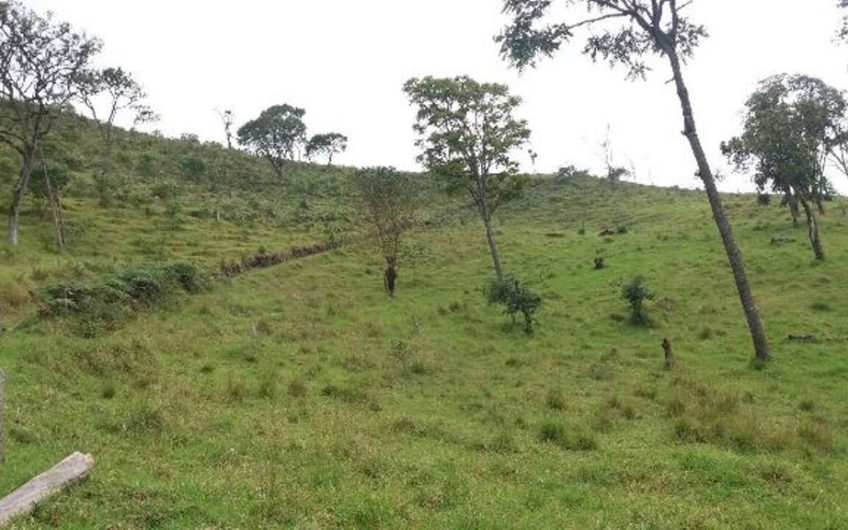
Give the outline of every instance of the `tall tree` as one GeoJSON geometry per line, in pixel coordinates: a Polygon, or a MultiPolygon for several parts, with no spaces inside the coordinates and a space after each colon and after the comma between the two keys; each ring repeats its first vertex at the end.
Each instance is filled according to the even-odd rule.
{"type": "Polygon", "coordinates": [[[419,135],[416,145],[423,151],[417,159],[436,176],[445,180],[449,191],[467,193],[474,204],[484,224],[488,243],[498,281],[503,282],[505,276],[493,225],[493,215],[501,203],[519,194],[526,180],[517,175],[518,165],[512,154],[528,142],[530,134],[526,121],[514,118],[513,113],[522,100],[510,94],[507,85],[480,83],[466,76],[453,78],[433,78],[411,79],[405,83],[404,90],[412,104],[418,108],[414,129],[419,135]]]}
{"type": "Polygon", "coordinates": [[[305,110],[287,104],[271,106],[262,112],[259,117],[243,125],[237,132],[238,141],[241,145],[245,146],[268,161],[279,178],[283,179],[286,164],[298,157],[305,143],[306,127],[303,121],[305,110]]]}
{"type": "Polygon", "coordinates": [[[121,113],[127,111],[132,113],[134,126],[144,122],[154,119],[155,114],[144,102],[147,96],[140,84],[136,81],[132,74],[119,67],[109,67],[101,70],[94,70],[86,72],[83,77],[79,98],[91,117],[96,123],[100,132],[107,156],[111,153],[114,137],[115,123],[121,113]]]}
{"type": "Polygon", "coordinates": [[[715,179],[698,134],[690,96],[683,73],[683,67],[707,33],[704,27],[690,21],[684,12],[693,0],[565,0],[557,5],[567,8],[563,11],[564,20],[552,18],[561,11],[552,9],[553,0],[504,0],[504,12],[512,18],[511,22],[496,39],[501,45],[502,55],[519,68],[536,65],[537,58],[554,56],[563,43],[570,43],[581,29],[589,32],[583,51],[594,60],[604,60],[614,65],[623,65],[631,79],[644,77],[650,69],[647,62],[651,56],[660,56],[666,59],[671,70],[684,122],[683,133],[689,144],[698,168],[697,174],[702,181],[728,257],[752,339],[757,358],[764,361],[771,359],[771,352],[747,277],[742,255],[735,240],[730,222],[725,212],[715,179]],[[583,11],[579,16],[574,11],[583,11]]]}
{"type": "Polygon", "coordinates": [[[824,172],[831,147],[841,136],[848,106],[842,92],[813,77],[784,74],[765,79],[747,101],[742,135],[722,144],[722,150],[740,171],[754,170],[754,181],[761,191],[770,186],[773,191],[787,195],[798,201],[803,208],[808,223],[810,240],[816,260],[824,260],[825,255],[819,232],[816,210],[833,190],[824,172]]]}
{"type": "Polygon", "coordinates": [[[317,134],[311,137],[307,144],[305,149],[307,158],[312,159],[319,156],[326,156],[328,160],[327,165],[332,166],[334,154],[346,152],[348,144],[348,137],[339,133],[325,133],[323,134],[317,134]]]}
{"type": "Polygon", "coordinates": [[[373,231],[386,265],[384,273],[384,288],[390,296],[394,295],[398,277],[403,233],[412,227],[419,204],[418,190],[411,178],[407,175],[399,173],[393,168],[376,167],[358,170],[351,182],[357,206],[362,216],[373,231]]]}
{"type": "Polygon", "coordinates": [[[93,56],[99,52],[101,45],[98,40],[77,32],[66,23],[55,23],[50,14],[41,16],[17,2],[0,2],[0,106],[0,140],[19,152],[21,168],[13,189],[9,212],[7,239],[10,245],[18,244],[21,203],[27,191],[41,143],[49,133],[56,117],[78,94],[82,85],[82,75],[93,56]]]}

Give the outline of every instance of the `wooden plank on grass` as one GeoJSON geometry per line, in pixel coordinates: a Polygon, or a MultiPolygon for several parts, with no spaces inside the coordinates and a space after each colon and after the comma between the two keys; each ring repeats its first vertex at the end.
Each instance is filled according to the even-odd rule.
{"type": "Polygon", "coordinates": [[[38,503],[86,477],[94,465],[93,456],[77,452],[69,456],[57,465],[28,482],[0,501],[0,527],[5,527],[16,517],[30,513],[38,503]]]}

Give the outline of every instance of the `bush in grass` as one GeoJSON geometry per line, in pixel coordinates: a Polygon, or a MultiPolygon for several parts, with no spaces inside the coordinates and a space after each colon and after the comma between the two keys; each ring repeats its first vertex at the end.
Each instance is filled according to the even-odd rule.
{"type": "Polygon", "coordinates": [[[159,268],[135,267],[122,270],[105,279],[102,283],[91,285],[64,283],[45,288],[39,294],[41,317],[54,317],[68,315],[77,315],[84,335],[95,336],[100,329],[112,329],[134,311],[152,306],[166,297],[179,292],[196,293],[208,287],[209,283],[208,277],[192,264],[184,263],[175,263],[159,268]]]}
{"type": "Polygon", "coordinates": [[[654,295],[644,284],[644,280],[641,276],[637,276],[621,287],[621,297],[626,300],[630,306],[631,310],[631,322],[636,325],[647,325],[650,321],[644,310],[644,302],[649,301],[654,299],[654,295]]]}
{"type": "Polygon", "coordinates": [[[522,313],[524,320],[523,330],[529,335],[533,333],[533,326],[535,322],[535,315],[542,303],[542,297],[523,284],[513,276],[509,275],[502,281],[495,280],[489,285],[488,297],[489,303],[503,305],[505,314],[512,317],[514,323],[516,314],[522,313]]]}

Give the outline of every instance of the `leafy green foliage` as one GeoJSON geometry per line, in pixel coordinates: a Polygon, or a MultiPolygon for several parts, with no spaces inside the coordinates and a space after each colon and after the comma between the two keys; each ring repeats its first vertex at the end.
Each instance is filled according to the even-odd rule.
{"type": "Polygon", "coordinates": [[[325,133],[315,135],[310,138],[306,145],[305,151],[307,158],[311,160],[317,157],[326,156],[328,160],[328,165],[332,165],[334,155],[346,151],[348,144],[348,137],[339,133],[325,133]]]}
{"type": "Polygon", "coordinates": [[[466,193],[473,202],[486,228],[487,238],[497,277],[503,280],[503,270],[492,221],[494,213],[501,204],[519,198],[529,180],[518,175],[518,165],[512,156],[515,150],[525,145],[530,136],[526,121],[517,119],[512,115],[522,100],[510,94],[507,85],[479,83],[468,76],[453,78],[437,78],[409,79],[403,87],[412,105],[417,106],[416,121],[413,127],[419,136],[416,144],[422,151],[418,158],[432,174],[444,181],[448,192],[466,193]]]}
{"type": "Polygon", "coordinates": [[[761,191],[772,191],[789,195],[795,194],[806,200],[815,201],[829,196],[833,192],[826,177],[824,164],[831,145],[835,144],[845,132],[848,107],[842,91],[829,86],[819,79],[806,76],[781,74],[763,81],[758,89],[747,101],[743,135],[722,143],[722,151],[741,171],[753,169],[755,182],[761,191]]]}
{"type": "Polygon", "coordinates": [[[814,208],[823,209],[822,202],[832,198],[834,191],[825,173],[828,156],[834,153],[834,147],[843,144],[848,130],[848,104],[842,91],[829,86],[819,79],[806,76],[781,74],[763,81],[758,89],[747,101],[743,135],[722,143],[722,151],[740,171],[750,170],[753,164],[754,180],[760,191],[771,191],[784,195],[784,203],[790,205],[794,216],[800,203],[805,213],[809,226],[810,241],[817,259],[825,259],[814,208]]]}
{"type": "Polygon", "coordinates": [[[306,140],[306,127],[303,120],[306,110],[283,104],[270,107],[262,112],[259,117],[248,122],[238,129],[237,136],[239,143],[267,160],[271,165],[278,177],[282,178],[286,162],[293,160],[303,147],[306,140]]]}
{"type": "Polygon", "coordinates": [[[583,1],[567,0],[564,21],[552,22],[550,18],[555,4],[549,0],[504,0],[503,11],[512,18],[511,24],[495,38],[501,45],[501,54],[519,68],[535,65],[539,57],[551,57],[563,43],[570,43],[579,29],[590,28],[583,52],[596,61],[600,59],[626,68],[630,79],[643,77],[650,69],[647,61],[650,56],[676,54],[684,58],[690,57],[707,33],[704,27],[691,22],[680,12],[685,6],[675,2],[638,0],[620,1],[592,0],[583,1]],[[616,26],[613,21],[621,22],[616,26]]]}
{"type": "Polygon", "coordinates": [[[416,145],[423,151],[417,159],[435,175],[443,179],[449,191],[468,192],[477,204],[485,204],[490,212],[494,212],[499,203],[515,197],[527,180],[517,177],[518,165],[512,156],[515,151],[526,144],[530,136],[526,121],[514,118],[513,113],[522,101],[519,97],[510,95],[508,87],[504,85],[478,82],[468,77],[438,79],[427,77],[407,81],[404,90],[417,111],[414,129],[419,135],[416,145]]]}
{"type": "Polygon", "coordinates": [[[654,299],[654,293],[647,288],[644,284],[644,278],[640,276],[636,276],[621,287],[621,296],[629,304],[631,311],[631,322],[635,325],[644,325],[649,324],[650,320],[644,309],[644,303],[654,299]]]}
{"type": "Polygon", "coordinates": [[[119,325],[133,312],[153,306],[164,298],[177,292],[198,293],[210,285],[208,277],[195,266],[188,263],[175,263],[159,268],[132,267],[117,272],[100,283],[89,285],[73,283],[62,283],[42,289],[38,296],[41,303],[39,313],[44,317],[56,317],[64,315],[76,315],[83,335],[95,335],[104,330],[113,329],[119,325]]]}
{"type": "Polygon", "coordinates": [[[403,233],[411,228],[415,221],[416,213],[421,207],[419,200],[420,189],[409,175],[397,172],[394,168],[382,167],[361,169],[355,173],[350,183],[359,213],[370,228],[377,242],[387,267],[384,279],[387,292],[393,295],[401,254],[403,233]]]}
{"type": "Polygon", "coordinates": [[[514,322],[516,314],[521,313],[524,319],[523,328],[527,336],[532,334],[535,321],[535,315],[542,305],[542,297],[511,275],[507,275],[503,281],[495,280],[490,284],[488,291],[488,300],[490,304],[498,304],[504,306],[504,313],[510,316],[514,322]]]}

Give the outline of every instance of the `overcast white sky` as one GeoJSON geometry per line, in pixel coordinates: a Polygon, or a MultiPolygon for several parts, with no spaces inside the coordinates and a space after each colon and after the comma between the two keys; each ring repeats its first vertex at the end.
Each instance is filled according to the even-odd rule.
{"type": "MultiPolygon", "coordinates": [[[[191,131],[205,140],[224,141],[215,108],[232,108],[239,126],[271,104],[288,103],[305,108],[309,132],[340,131],[350,136],[350,150],[337,161],[351,165],[392,165],[405,169],[416,169],[412,114],[400,86],[411,76],[468,74],[480,80],[506,83],[525,100],[520,112],[533,129],[532,148],[539,153],[537,170],[552,171],[565,164],[599,169],[603,161],[600,146],[609,125],[617,164],[635,166],[638,182],[695,187],[694,166],[684,138],[678,104],[664,64],[645,82],[624,82],[624,72],[591,61],[577,52],[581,44],[520,75],[501,61],[492,38],[505,24],[500,0],[215,0],[23,0],[37,11],[49,11],[105,41],[102,65],[119,65],[133,72],[149,91],[151,104],[163,117],[155,126],[171,137],[191,131]]],[[[706,25],[711,34],[686,70],[701,133],[712,162],[727,172],[718,149],[719,142],[738,132],[742,105],[759,80],[780,72],[811,74],[841,88],[848,88],[848,48],[835,45],[833,39],[841,18],[833,0],[698,0],[691,8],[691,17],[706,25]]],[[[722,186],[727,191],[750,189],[748,177],[729,174],[722,186]]],[[[836,183],[842,192],[848,191],[848,178],[836,183]]]]}

